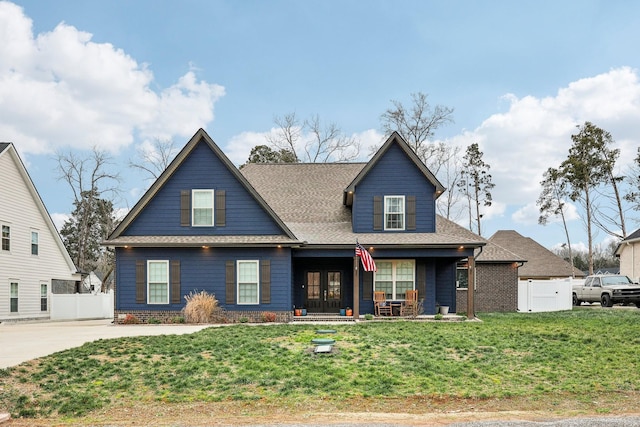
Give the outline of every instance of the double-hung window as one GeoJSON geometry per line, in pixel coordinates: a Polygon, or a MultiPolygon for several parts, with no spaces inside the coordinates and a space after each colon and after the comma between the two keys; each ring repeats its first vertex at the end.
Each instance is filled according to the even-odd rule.
{"type": "Polygon", "coordinates": [[[41,283],[40,288],[40,307],[41,311],[46,312],[48,309],[48,287],[46,283],[41,283]]]}
{"type": "Polygon", "coordinates": [[[10,312],[13,313],[17,313],[18,311],[18,299],[19,295],[18,284],[17,282],[11,282],[10,285],[10,312]]]}
{"type": "Polygon", "coordinates": [[[214,190],[194,190],[192,192],[192,226],[214,226],[214,190]]]}
{"type": "Polygon", "coordinates": [[[10,241],[11,235],[10,230],[10,226],[6,225],[2,225],[1,230],[1,250],[6,251],[10,251],[10,241]]]}
{"type": "Polygon", "coordinates": [[[381,291],[385,292],[385,297],[389,300],[404,300],[406,295],[406,291],[415,289],[415,260],[380,260],[376,262],[377,271],[374,277],[374,287],[375,291],[381,291]]]}
{"type": "Polygon", "coordinates": [[[259,304],[259,261],[249,261],[241,260],[237,262],[237,286],[238,304],[259,304]]]}
{"type": "Polygon", "coordinates": [[[405,196],[385,196],[384,201],[384,230],[405,230],[405,196]]]}
{"type": "Polygon", "coordinates": [[[34,255],[38,255],[39,251],[39,235],[37,231],[32,231],[31,234],[31,254],[34,255]]]}
{"type": "Polygon", "coordinates": [[[147,270],[148,304],[169,304],[169,261],[147,261],[147,270]]]}

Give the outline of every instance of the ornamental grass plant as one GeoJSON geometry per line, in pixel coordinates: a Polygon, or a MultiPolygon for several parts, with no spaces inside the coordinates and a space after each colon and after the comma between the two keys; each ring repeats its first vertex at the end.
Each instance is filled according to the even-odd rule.
{"type": "Polygon", "coordinates": [[[201,291],[199,292],[193,291],[186,295],[185,296],[186,304],[184,311],[185,319],[187,323],[210,323],[216,318],[220,309],[218,302],[214,294],[207,293],[206,291],[201,291]]]}

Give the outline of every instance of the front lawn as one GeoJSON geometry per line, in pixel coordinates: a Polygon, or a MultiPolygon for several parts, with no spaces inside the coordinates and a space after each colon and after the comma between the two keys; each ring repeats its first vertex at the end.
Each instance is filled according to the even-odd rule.
{"type": "Polygon", "coordinates": [[[640,389],[640,370],[637,365],[640,349],[640,310],[614,309],[592,310],[587,308],[557,313],[521,314],[482,314],[480,322],[363,322],[353,325],[237,325],[207,329],[191,335],[127,338],[97,341],[12,368],[0,371],[0,411],[7,410],[15,417],[71,417],[90,416],[107,408],[136,408],[146,405],[222,405],[226,407],[281,407],[289,411],[317,409],[313,402],[356,412],[377,408],[384,412],[384,402],[458,402],[463,406],[482,401],[545,402],[552,401],[581,403],[597,412],[607,412],[611,409],[595,407],[592,402],[617,396],[636,402],[640,389]],[[313,354],[311,340],[319,336],[317,329],[334,328],[336,344],[332,354],[313,354]]]}

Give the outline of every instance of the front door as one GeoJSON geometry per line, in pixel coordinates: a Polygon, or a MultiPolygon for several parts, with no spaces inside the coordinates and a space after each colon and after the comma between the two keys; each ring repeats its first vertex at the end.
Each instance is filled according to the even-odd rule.
{"type": "Polygon", "coordinates": [[[327,313],[339,312],[342,304],[342,272],[338,271],[308,271],[306,275],[306,300],[305,305],[309,312],[329,312],[327,313]]]}

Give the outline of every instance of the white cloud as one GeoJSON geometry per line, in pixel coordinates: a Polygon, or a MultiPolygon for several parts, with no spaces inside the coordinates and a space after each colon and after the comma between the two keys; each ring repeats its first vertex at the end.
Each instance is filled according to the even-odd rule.
{"type": "MultiPolygon", "coordinates": [[[[533,202],[525,205],[512,214],[511,219],[516,223],[524,225],[533,225],[537,224],[540,213],[539,209],[535,202],[533,202]]],[[[564,208],[564,215],[567,222],[579,219],[579,217],[576,205],[570,202],[565,201],[564,208]]],[[[560,223],[562,220],[561,216],[549,216],[548,221],[549,224],[560,223]]]]}
{"type": "MultiPolygon", "coordinates": [[[[637,123],[640,119],[640,84],[637,71],[625,66],[593,77],[578,80],[559,90],[555,96],[540,98],[529,96],[519,98],[512,94],[504,95],[509,104],[508,111],[490,116],[475,130],[465,132],[444,142],[465,147],[476,141],[484,154],[483,159],[489,165],[495,187],[492,192],[494,202],[521,208],[514,215],[514,220],[531,223],[533,215],[530,211],[540,193],[540,183],[544,171],[550,167],[558,167],[565,158],[572,143],[571,136],[577,132],[577,126],[589,121],[611,133],[621,151],[619,168],[623,169],[635,156],[640,135],[637,123]]],[[[572,213],[568,219],[578,218],[572,213]]]]}
{"type": "Polygon", "coordinates": [[[58,231],[62,230],[62,226],[63,227],[65,222],[70,219],[70,215],[65,213],[53,213],[52,215],[51,213],[51,218],[58,231]]]}
{"type": "Polygon", "coordinates": [[[91,41],[93,35],[61,22],[53,30],[33,36],[31,19],[26,16],[21,8],[9,2],[0,2],[0,132],[5,140],[14,141],[22,153],[49,153],[61,147],[84,148],[95,146],[115,152],[131,144],[138,132],[144,137],[190,136],[198,128],[212,121],[214,104],[224,93],[224,87],[198,80],[193,71],[189,71],[172,86],[157,93],[151,89],[154,79],[152,72],[123,51],[108,43],[96,43],[91,41]]]}

